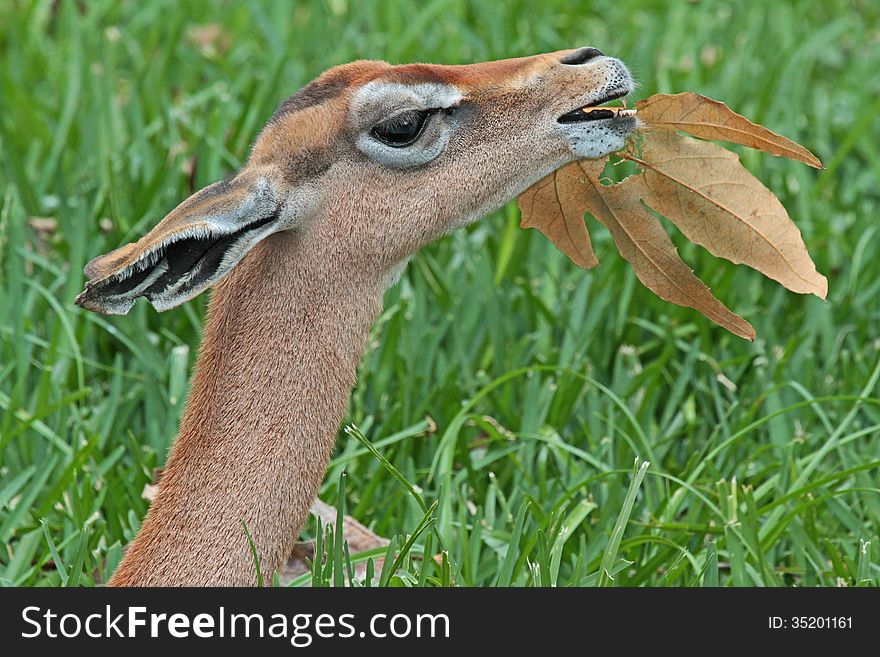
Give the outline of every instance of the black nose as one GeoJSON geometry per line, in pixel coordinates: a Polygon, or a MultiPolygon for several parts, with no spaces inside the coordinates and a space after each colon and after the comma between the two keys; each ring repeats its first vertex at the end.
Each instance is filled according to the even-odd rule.
{"type": "Polygon", "coordinates": [[[596,48],[592,47],[583,47],[567,55],[560,60],[562,64],[571,65],[578,65],[586,63],[596,57],[603,56],[602,52],[596,48]]]}

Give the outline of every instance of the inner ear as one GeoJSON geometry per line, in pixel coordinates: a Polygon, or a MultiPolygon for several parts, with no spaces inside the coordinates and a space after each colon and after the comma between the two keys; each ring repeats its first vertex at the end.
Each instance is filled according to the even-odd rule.
{"type": "Polygon", "coordinates": [[[142,264],[143,268],[139,269],[134,265],[131,273],[125,272],[115,280],[110,281],[100,289],[102,294],[109,297],[124,296],[144,296],[159,310],[174,297],[194,291],[200,291],[223,276],[218,275],[233,267],[257,240],[251,238],[263,237],[261,229],[277,220],[278,215],[271,215],[230,233],[217,237],[209,235],[185,237],[162,246],[152,252],[142,264]]]}
{"type": "Polygon", "coordinates": [[[200,290],[216,281],[242,257],[267,232],[262,229],[278,220],[278,215],[271,215],[221,237],[190,237],[169,244],[158,261],[156,268],[162,270],[145,288],[142,293],[160,310],[156,304],[180,294],[187,294],[194,290],[200,290]]]}
{"type": "Polygon", "coordinates": [[[90,280],[76,301],[81,306],[106,314],[126,314],[138,297],[145,296],[159,312],[179,305],[217,282],[236,265],[255,244],[273,232],[294,226],[297,218],[285,210],[286,204],[280,202],[269,179],[259,171],[242,173],[233,180],[213,185],[190,197],[140,240],[95,259],[85,267],[90,280]]]}
{"type": "Polygon", "coordinates": [[[167,310],[184,302],[218,281],[259,241],[274,231],[278,215],[272,214],[228,233],[217,234],[207,233],[178,236],[148,252],[138,261],[114,275],[90,285],[77,301],[88,308],[109,314],[125,314],[138,296],[145,296],[158,311],[167,310]]]}

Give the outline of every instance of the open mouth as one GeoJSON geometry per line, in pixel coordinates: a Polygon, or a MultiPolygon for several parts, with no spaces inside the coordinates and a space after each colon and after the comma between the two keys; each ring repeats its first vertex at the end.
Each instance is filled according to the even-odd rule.
{"type": "Polygon", "coordinates": [[[557,123],[571,123],[604,120],[612,120],[633,119],[637,112],[635,108],[598,106],[622,98],[627,95],[629,89],[623,89],[608,94],[589,106],[584,106],[564,114],[557,119],[557,123]]]}

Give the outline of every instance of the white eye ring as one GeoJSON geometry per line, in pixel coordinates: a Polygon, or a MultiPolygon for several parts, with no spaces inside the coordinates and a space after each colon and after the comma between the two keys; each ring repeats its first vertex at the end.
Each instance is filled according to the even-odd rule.
{"type": "MultiPolygon", "coordinates": [[[[417,134],[410,142],[403,144],[388,143],[375,133],[375,128],[360,134],[357,143],[358,149],[366,156],[382,165],[397,169],[405,169],[425,165],[437,158],[443,151],[449,142],[451,127],[448,121],[428,116],[422,124],[417,134]]],[[[432,109],[427,111],[436,114],[432,109]]]]}

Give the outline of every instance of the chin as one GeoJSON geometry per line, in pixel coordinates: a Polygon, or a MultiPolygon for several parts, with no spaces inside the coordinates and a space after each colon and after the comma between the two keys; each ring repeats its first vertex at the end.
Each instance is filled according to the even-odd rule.
{"type": "Polygon", "coordinates": [[[576,158],[596,159],[622,149],[626,143],[626,139],[635,131],[637,124],[635,119],[627,120],[618,121],[616,125],[608,126],[584,126],[577,130],[569,132],[566,136],[572,153],[576,158]]]}

